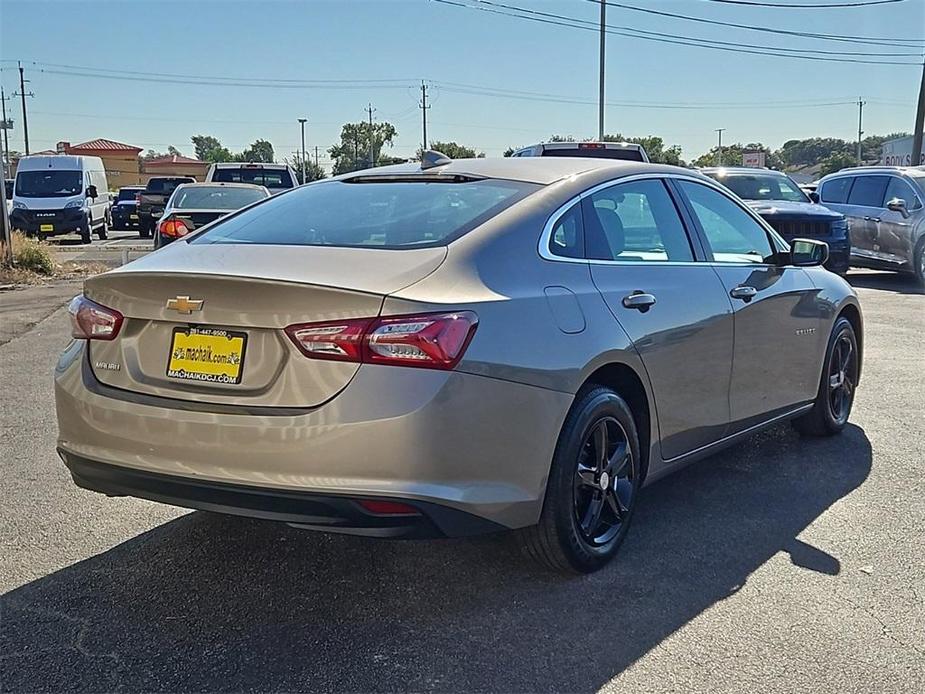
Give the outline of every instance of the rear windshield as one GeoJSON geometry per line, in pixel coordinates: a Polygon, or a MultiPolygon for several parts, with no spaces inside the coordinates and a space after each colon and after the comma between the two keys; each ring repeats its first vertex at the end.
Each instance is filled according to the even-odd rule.
{"type": "Polygon", "coordinates": [[[246,183],[264,186],[271,189],[288,189],[294,187],[294,181],[287,169],[265,169],[259,168],[255,169],[239,168],[217,168],[211,181],[220,182],[246,183]]]}
{"type": "Polygon", "coordinates": [[[236,243],[385,248],[402,249],[444,245],[466,233],[539,188],[536,184],[489,179],[460,182],[372,182],[354,183],[330,181],[303,186],[219,222],[203,234],[192,239],[190,243],[236,243]]]}
{"type": "Polygon", "coordinates": [[[564,148],[544,149],[541,156],[550,157],[569,157],[598,158],[635,161],[642,162],[644,160],[640,151],[632,149],[590,148],[564,148]]]}
{"type": "Polygon", "coordinates": [[[193,179],[185,178],[178,178],[174,179],[151,179],[147,184],[146,191],[152,193],[171,193],[181,184],[193,182],[193,179]]]}
{"type": "Polygon", "coordinates": [[[135,189],[123,188],[119,190],[117,202],[128,201],[133,201],[136,199],[136,195],[140,192],[140,189],[135,189]]]}
{"type": "Polygon", "coordinates": [[[188,209],[217,210],[235,210],[267,197],[267,192],[259,188],[254,188],[214,186],[215,187],[198,187],[182,188],[177,191],[171,204],[173,208],[188,209]]]}
{"type": "Polygon", "coordinates": [[[83,191],[83,174],[79,171],[49,170],[42,171],[19,171],[15,180],[15,195],[19,197],[67,197],[79,194],[83,191]]]}

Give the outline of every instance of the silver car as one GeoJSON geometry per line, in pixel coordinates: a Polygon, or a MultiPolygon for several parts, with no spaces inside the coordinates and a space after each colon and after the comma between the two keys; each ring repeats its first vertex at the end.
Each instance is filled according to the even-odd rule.
{"type": "Polygon", "coordinates": [[[846,425],[862,366],[862,316],[856,295],[842,279],[822,268],[827,248],[821,241],[795,240],[791,248],[756,214],[713,180],[685,169],[642,163],[559,157],[458,160],[425,156],[425,163],[384,167],[310,184],[253,204],[124,267],[90,279],[70,306],[74,339],[61,356],[55,375],[60,454],[78,485],[110,495],[131,495],[171,504],[281,521],[305,528],[376,536],[429,537],[512,530],[529,553],[557,570],[587,572],[612,558],[626,533],[642,486],[778,421],[792,420],[800,430],[814,435],[836,434],[846,425]]]}
{"type": "Polygon", "coordinates": [[[855,266],[914,274],[920,284],[925,284],[925,167],[864,167],[846,169],[821,179],[818,190],[819,199],[822,204],[847,216],[851,241],[851,264],[855,266]]]}

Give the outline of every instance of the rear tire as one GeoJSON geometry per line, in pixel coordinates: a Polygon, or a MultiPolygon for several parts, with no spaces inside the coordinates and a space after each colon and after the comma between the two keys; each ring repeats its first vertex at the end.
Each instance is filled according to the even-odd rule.
{"type": "Polygon", "coordinates": [[[794,428],[802,434],[812,436],[830,436],[841,432],[847,424],[853,402],[858,376],[858,359],[859,355],[857,341],[853,326],[846,318],[840,316],[835,323],[828,344],[817,394],[812,410],[792,421],[794,428]]]}
{"type": "Polygon", "coordinates": [[[108,221],[105,217],[103,223],[97,231],[97,235],[100,240],[107,240],[108,238],[109,225],[108,221]]]}
{"type": "Polygon", "coordinates": [[[925,236],[923,236],[917,245],[913,255],[913,261],[914,273],[919,285],[925,287],[925,236]]]}
{"type": "Polygon", "coordinates": [[[614,557],[628,530],[640,483],[640,456],[637,430],[630,409],[620,396],[608,388],[592,385],[580,391],[566,418],[556,446],[539,524],[517,531],[525,553],[547,567],[558,572],[575,574],[590,573],[603,567],[614,557]]]}

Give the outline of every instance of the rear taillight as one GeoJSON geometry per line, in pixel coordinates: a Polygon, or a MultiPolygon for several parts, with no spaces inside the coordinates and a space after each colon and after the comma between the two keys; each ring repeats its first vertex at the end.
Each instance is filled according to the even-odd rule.
{"type": "Polygon", "coordinates": [[[364,319],[355,319],[333,322],[299,324],[286,327],[286,333],[304,355],[312,358],[365,363],[396,365],[440,369],[452,369],[460,360],[478,325],[477,315],[469,310],[459,312],[364,319]]]}
{"type": "Polygon", "coordinates": [[[72,323],[72,337],[81,339],[113,340],[118,334],[124,319],[122,314],[115,310],[96,303],[81,295],[77,295],[69,304],[68,309],[72,323]]]}
{"type": "Polygon", "coordinates": [[[158,226],[159,233],[167,237],[178,238],[187,235],[192,230],[181,220],[169,218],[168,219],[161,221],[158,226]]]}

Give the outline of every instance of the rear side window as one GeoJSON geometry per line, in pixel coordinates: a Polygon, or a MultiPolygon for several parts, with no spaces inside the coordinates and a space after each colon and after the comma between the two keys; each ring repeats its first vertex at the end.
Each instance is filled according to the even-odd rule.
{"type": "Polygon", "coordinates": [[[233,243],[283,245],[386,248],[399,249],[440,246],[458,238],[541,187],[535,184],[492,179],[462,181],[393,181],[361,182],[329,181],[302,186],[216,223],[205,233],[193,239],[190,243],[233,243]]]}
{"type": "Polygon", "coordinates": [[[693,261],[693,254],[687,234],[674,203],[662,181],[651,179],[630,182],[610,187],[592,194],[583,200],[583,207],[587,257],[594,259],[632,262],[645,261],[667,261],[678,262],[693,261]]]}
{"type": "Polygon", "coordinates": [[[559,217],[552,229],[549,241],[549,250],[553,255],[570,258],[584,258],[584,239],[580,203],[576,203],[566,212],[559,217]]]}
{"type": "Polygon", "coordinates": [[[217,182],[227,182],[246,183],[264,186],[271,189],[286,189],[294,187],[294,182],[287,169],[257,169],[235,168],[217,168],[211,180],[217,182]]]}
{"type": "Polygon", "coordinates": [[[822,202],[839,203],[843,204],[847,203],[850,190],[854,177],[843,177],[824,182],[820,187],[820,198],[822,202]]]}
{"type": "Polygon", "coordinates": [[[884,198],[890,176],[857,176],[848,198],[848,204],[861,206],[876,207],[882,207],[884,203],[884,198]]]}

